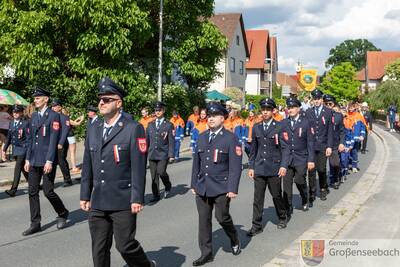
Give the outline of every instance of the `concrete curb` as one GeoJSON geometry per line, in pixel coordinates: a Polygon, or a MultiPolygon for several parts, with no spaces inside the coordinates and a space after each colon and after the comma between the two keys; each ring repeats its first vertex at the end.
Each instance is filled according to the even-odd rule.
{"type": "Polygon", "coordinates": [[[374,130],[372,137],[376,142],[376,152],[372,161],[374,163],[369,166],[365,173],[347,194],[327,212],[328,213],[317,221],[307,230],[295,240],[285,249],[278,254],[274,259],[263,265],[265,267],[290,266],[306,266],[301,259],[300,248],[301,240],[326,239],[333,239],[338,236],[343,229],[357,217],[362,207],[369,198],[375,193],[374,188],[375,182],[381,178],[384,174],[381,170],[386,168],[390,151],[386,142],[379,131],[374,130]]]}
{"type": "MultiPolygon", "coordinates": [[[[6,180],[0,181],[0,188],[5,187],[11,186],[13,182],[13,178],[7,178],[6,180]]],[[[19,188],[20,189],[26,188],[27,184],[27,183],[24,179],[24,177],[21,177],[19,188]]],[[[180,153],[184,154],[188,152],[191,152],[191,148],[189,147],[190,148],[185,148],[180,150],[180,153]]],[[[55,182],[58,182],[63,181],[63,177],[62,174],[56,176],[55,182]]],[[[81,174],[80,173],[78,174],[71,174],[71,178],[74,179],[80,178],[81,174]]],[[[12,173],[14,172],[14,168],[12,168],[12,173]]],[[[23,176],[22,174],[21,176],[23,176]]]]}

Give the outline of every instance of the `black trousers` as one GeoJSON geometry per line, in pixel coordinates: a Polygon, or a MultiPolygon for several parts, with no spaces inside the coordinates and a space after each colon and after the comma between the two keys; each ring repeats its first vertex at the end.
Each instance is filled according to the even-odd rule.
{"type": "Polygon", "coordinates": [[[254,180],[254,190],[253,213],[253,218],[252,220],[253,228],[260,229],[262,228],[262,220],[264,204],[265,195],[266,187],[268,186],[269,191],[272,196],[275,209],[277,215],[279,219],[286,219],[286,213],[285,204],[282,195],[282,191],[281,178],[277,176],[272,176],[268,177],[262,176],[256,176],[254,180]]]}
{"type": "Polygon", "coordinates": [[[307,186],[306,181],[307,165],[300,166],[289,166],[286,174],[283,179],[283,197],[285,208],[290,215],[293,210],[292,197],[293,199],[293,183],[294,181],[298,190],[299,190],[302,201],[302,205],[306,205],[308,201],[307,196],[307,186]]]}
{"type": "Polygon", "coordinates": [[[110,250],[112,245],[113,235],[116,243],[116,248],[119,252],[129,267],[144,267],[151,266],[151,264],[139,242],[135,239],[136,229],[136,214],[132,214],[130,210],[112,211],[90,210],[88,220],[92,243],[92,254],[94,267],[110,267],[110,250]]]}
{"type": "Polygon", "coordinates": [[[27,173],[24,169],[25,159],[25,155],[20,155],[14,157],[16,161],[14,171],[14,177],[11,189],[9,190],[16,192],[20,181],[21,173],[21,171],[28,182],[28,171],[27,173]]]}
{"type": "Polygon", "coordinates": [[[58,149],[57,151],[58,155],[58,164],[63,175],[64,181],[71,181],[71,178],[69,164],[67,160],[68,150],[68,145],[64,145],[62,149],[58,149]]]}
{"type": "Polygon", "coordinates": [[[41,218],[40,209],[39,190],[39,185],[43,176],[43,191],[45,196],[50,202],[57,214],[61,217],[66,216],[67,212],[68,212],[63,203],[59,197],[54,191],[54,184],[56,169],[56,165],[53,165],[52,172],[48,174],[44,174],[43,167],[35,167],[31,166],[29,172],[29,177],[28,181],[29,187],[28,189],[31,219],[31,224],[34,225],[40,224],[41,218]]]}
{"type": "Polygon", "coordinates": [[[238,234],[234,226],[231,216],[229,212],[230,202],[230,198],[226,197],[226,194],[222,194],[215,197],[196,196],[196,204],[199,217],[199,230],[198,234],[199,246],[201,251],[201,255],[204,256],[212,255],[212,212],[215,205],[215,216],[217,220],[229,238],[231,242],[231,246],[239,244],[238,234]]]}
{"type": "Polygon", "coordinates": [[[319,183],[320,189],[328,190],[327,176],[327,172],[326,167],[327,163],[327,159],[325,150],[323,151],[315,151],[315,168],[312,170],[308,172],[309,182],[309,186],[310,200],[312,203],[315,199],[317,186],[316,183],[316,176],[318,172],[319,183]]]}
{"type": "Polygon", "coordinates": [[[165,187],[165,191],[170,191],[172,186],[168,173],[166,171],[168,163],[168,160],[149,160],[149,167],[152,180],[152,192],[155,197],[159,197],[159,179],[161,178],[162,181],[165,187]]]}
{"type": "Polygon", "coordinates": [[[361,151],[365,152],[367,147],[368,137],[369,133],[368,135],[368,130],[366,130],[366,132],[363,142],[362,140],[362,144],[361,151]]]}
{"type": "Polygon", "coordinates": [[[331,182],[338,183],[339,183],[340,179],[340,168],[341,170],[340,163],[340,157],[339,152],[337,148],[336,148],[332,150],[332,154],[329,158],[329,163],[331,171],[330,176],[332,177],[331,182]]]}

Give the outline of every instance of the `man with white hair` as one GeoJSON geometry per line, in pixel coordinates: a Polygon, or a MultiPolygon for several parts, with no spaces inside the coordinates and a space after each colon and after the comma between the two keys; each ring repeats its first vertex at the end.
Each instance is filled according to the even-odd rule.
{"type": "Polygon", "coordinates": [[[372,121],[373,119],[371,114],[369,111],[369,107],[367,102],[363,102],[361,105],[361,113],[363,116],[367,125],[366,125],[367,127],[364,139],[362,143],[361,152],[363,154],[367,153],[366,152],[368,137],[369,132],[372,131],[372,121]]]}

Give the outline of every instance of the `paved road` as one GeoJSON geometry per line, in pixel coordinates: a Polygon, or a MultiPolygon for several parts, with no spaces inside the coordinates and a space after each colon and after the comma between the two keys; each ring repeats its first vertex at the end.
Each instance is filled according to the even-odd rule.
{"type": "MultiPolygon", "coordinates": [[[[21,232],[28,226],[29,212],[27,194],[20,195],[12,199],[6,197],[4,193],[0,193],[0,266],[29,266],[33,267],[56,266],[91,266],[90,238],[88,228],[86,214],[79,210],[79,185],[67,188],[58,187],[57,191],[64,201],[71,214],[68,228],[60,231],[56,229],[54,219],[56,215],[47,200],[41,195],[42,204],[43,232],[27,238],[21,236],[21,232]]],[[[276,226],[277,221],[270,196],[266,199],[264,220],[265,226],[264,233],[252,239],[246,237],[245,232],[251,225],[253,185],[244,171],[241,182],[239,196],[231,205],[231,212],[241,238],[244,249],[240,256],[235,257],[230,253],[229,242],[219,225],[214,221],[214,242],[215,262],[207,265],[220,267],[227,266],[260,266],[272,259],[277,253],[286,247],[322,216],[345,194],[362,175],[362,170],[360,173],[351,175],[350,179],[338,190],[328,195],[328,200],[324,202],[317,201],[315,206],[308,213],[296,209],[293,217],[286,230],[278,230],[276,226]]],[[[199,256],[199,250],[197,244],[197,214],[193,195],[189,191],[188,184],[190,179],[191,163],[190,156],[186,154],[184,160],[169,167],[169,172],[174,185],[173,192],[174,197],[164,200],[153,206],[146,206],[143,212],[139,215],[137,231],[137,238],[141,242],[149,257],[158,261],[159,266],[191,266],[191,262],[199,256]]],[[[361,169],[365,170],[370,163],[375,147],[374,140],[371,138],[368,155],[361,155],[361,169]]],[[[124,266],[123,260],[113,247],[112,256],[112,266],[124,266]]],[[[150,183],[147,183],[146,200],[150,199],[150,183]]],[[[300,197],[295,195],[295,206],[300,206],[300,197]]]]}

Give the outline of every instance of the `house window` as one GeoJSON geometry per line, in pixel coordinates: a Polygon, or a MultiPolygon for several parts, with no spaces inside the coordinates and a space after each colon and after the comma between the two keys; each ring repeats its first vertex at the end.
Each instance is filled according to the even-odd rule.
{"type": "Polygon", "coordinates": [[[235,72],[235,58],[231,57],[230,60],[230,70],[231,72],[235,72]]]}
{"type": "Polygon", "coordinates": [[[240,61],[239,67],[239,71],[240,75],[243,75],[244,73],[244,62],[242,61],[240,61]]]}
{"type": "Polygon", "coordinates": [[[239,47],[240,43],[240,39],[238,35],[236,37],[236,43],[239,47]]]}

